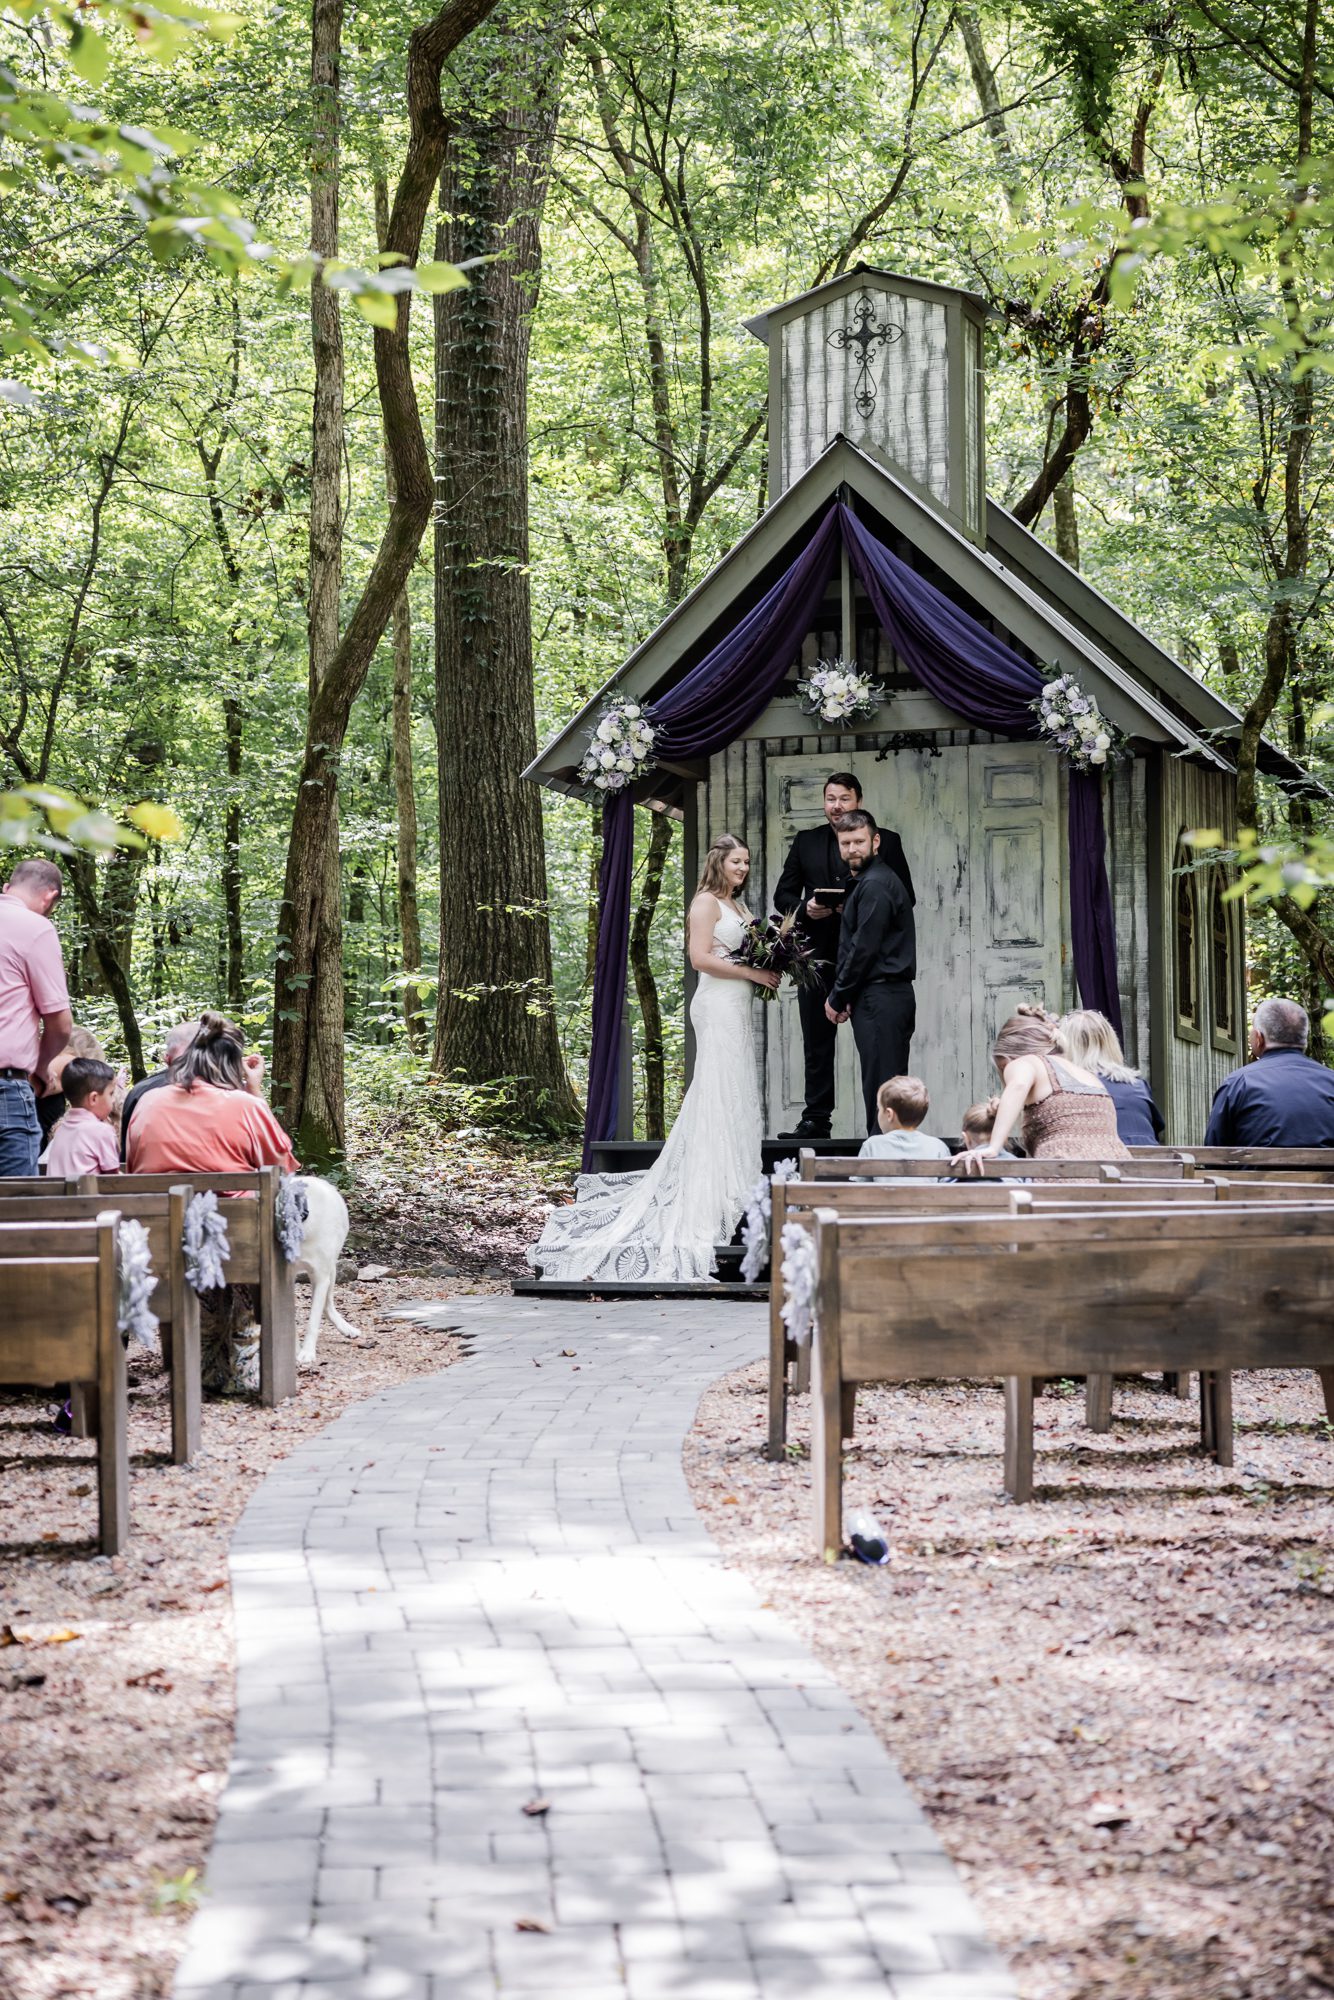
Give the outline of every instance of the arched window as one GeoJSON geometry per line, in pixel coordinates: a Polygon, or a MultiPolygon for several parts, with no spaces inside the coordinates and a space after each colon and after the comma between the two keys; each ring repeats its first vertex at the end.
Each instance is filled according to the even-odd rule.
{"type": "Polygon", "coordinates": [[[1196,877],[1190,872],[1191,856],[1182,844],[1178,847],[1174,874],[1175,892],[1174,975],[1177,1030],[1188,1039],[1198,1039],[1201,1032],[1201,1008],[1198,921],[1198,898],[1196,877]]]}
{"type": "Polygon", "coordinates": [[[1237,1048],[1236,991],[1236,905],[1225,899],[1226,882],[1221,870],[1215,870],[1210,883],[1210,934],[1209,939],[1211,978],[1212,1028],[1214,1044],[1232,1053],[1237,1048]]]}

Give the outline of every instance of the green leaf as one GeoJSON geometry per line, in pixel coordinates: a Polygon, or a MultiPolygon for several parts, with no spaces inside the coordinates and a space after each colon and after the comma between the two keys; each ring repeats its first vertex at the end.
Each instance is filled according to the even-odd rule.
{"type": "Polygon", "coordinates": [[[397,303],[395,298],[383,292],[364,289],[354,293],[355,303],[362,316],[374,326],[387,330],[393,330],[397,323],[397,303]]]}
{"type": "Polygon", "coordinates": [[[416,267],[416,278],[418,286],[424,292],[438,295],[466,287],[469,281],[463,271],[456,265],[439,261],[429,261],[416,267]]]}
{"type": "Polygon", "coordinates": [[[76,18],[72,26],[69,53],[71,65],[82,78],[95,85],[101,84],[106,75],[109,61],[107,45],[101,34],[89,27],[82,19],[76,18]]]}

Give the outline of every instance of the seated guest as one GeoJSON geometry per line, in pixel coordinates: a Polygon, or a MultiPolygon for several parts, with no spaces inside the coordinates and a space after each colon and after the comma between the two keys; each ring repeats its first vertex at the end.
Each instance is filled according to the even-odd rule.
{"type": "Polygon", "coordinates": [[[126,1162],[129,1124],[135,1109],[145,1094],[162,1087],[171,1081],[170,1066],[174,1059],[184,1051],[193,1038],[200,1022],[196,1019],[173,1026],[165,1038],[162,1049],[163,1068],[148,1075],[132,1087],[125,1099],[120,1118],[120,1152],[122,1163],[126,1162]]]}
{"type": "Polygon", "coordinates": [[[241,1030],[219,1013],[204,1013],[190,1041],[169,1065],[167,1084],[139,1098],[129,1132],[127,1155],[130,1172],[245,1172],[270,1163],[294,1172],[297,1166],[285,1133],[262,1097],[263,1058],[246,1054],[241,1030]]]}
{"type": "Polygon", "coordinates": [[[1061,1043],[1070,1060],[1101,1079],[1116,1108],[1118,1135],[1127,1146],[1161,1144],[1166,1126],[1147,1083],[1140,1073],[1126,1064],[1120,1042],[1109,1019],[1097,1010],[1077,1010],[1062,1016],[1059,1025],[1061,1043]]]}
{"type": "MultiPolygon", "coordinates": [[[[986,1146],[992,1138],[996,1117],[1001,1100],[998,1096],[994,1096],[984,1102],[973,1105],[964,1113],[961,1123],[961,1132],[965,1150],[975,1150],[986,1146]]],[[[1011,1148],[1007,1147],[1000,1156],[1007,1158],[1022,1157],[1011,1148]]]]}
{"type": "Polygon", "coordinates": [[[1022,1120],[1024,1152],[1032,1159],[1113,1160],[1128,1157],[1128,1149],[1117,1134],[1115,1107],[1100,1078],[1063,1055],[1058,1022],[1041,1007],[1022,1007],[999,1030],[991,1054],[1004,1084],[990,1140],[983,1146],[957,1154],[953,1163],[969,1172],[980,1169],[983,1160],[1000,1156],[1013,1130],[1022,1120]]]}
{"type": "Polygon", "coordinates": [[[929,1111],[929,1096],[926,1086],[919,1078],[896,1075],[880,1085],[877,1096],[878,1133],[867,1138],[860,1148],[859,1157],[947,1161],[950,1156],[948,1147],[940,1139],[922,1132],[920,1128],[929,1111]]]}
{"type": "MultiPolygon", "coordinates": [[[[46,1090],[36,1101],[43,1151],[68,1108],[68,1102],[61,1087],[61,1079],[65,1065],[76,1057],[91,1058],[101,1062],[106,1062],[106,1052],[96,1035],[86,1027],[77,1023],[71,1026],[65,1046],[51,1061],[48,1069],[46,1090]]],[[[117,1122],[113,1114],[112,1125],[117,1122]]]]}
{"type": "Polygon", "coordinates": [[[53,1134],[43,1160],[49,1179],[73,1178],[86,1173],[116,1174],[120,1167],[119,1149],[111,1122],[117,1093],[117,1074],[105,1061],[79,1056],[62,1065],[61,1087],[68,1108],[53,1134]]]}
{"type": "Polygon", "coordinates": [[[1250,1039],[1253,1061],[1224,1080],[1215,1095],[1204,1144],[1211,1146],[1289,1147],[1334,1147],[1334,1072],[1306,1057],[1310,1020],[1301,1005],[1287,999],[1273,998],[1262,1001],[1255,1011],[1250,1039]]]}

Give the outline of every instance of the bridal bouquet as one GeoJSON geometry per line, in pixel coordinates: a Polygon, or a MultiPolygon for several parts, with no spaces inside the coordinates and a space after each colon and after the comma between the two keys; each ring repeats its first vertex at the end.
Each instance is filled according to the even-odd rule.
{"type": "Polygon", "coordinates": [[[609,703],[594,728],[592,738],[579,767],[579,780],[603,792],[621,790],[647,771],[652,763],[654,731],[639,704],[629,701],[609,703]]]}
{"type": "Polygon", "coordinates": [[[1062,674],[1048,681],[1034,706],[1042,731],[1065,756],[1073,768],[1082,772],[1100,769],[1122,749],[1122,740],[1112,725],[1101,714],[1094,698],[1083,690],[1072,675],[1062,674]]]}
{"type": "MultiPolygon", "coordinates": [[[[817,958],[813,946],[798,926],[796,912],[780,918],[753,919],[745,926],[741,943],[731,956],[735,963],[788,976],[800,987],[823,988],[822,961],[817,958]]],[[[775,997],[776,989],[760,987],[761,996],[767,1001],[775,997]]]]}
{"type": "Polygon", "coordinates": [[[866,720],[873,716],[885,698],[885,686],[842,657],[831,660],[818,660],[797,685],[798,702],[804,713],[826,723],[866,720]]]}

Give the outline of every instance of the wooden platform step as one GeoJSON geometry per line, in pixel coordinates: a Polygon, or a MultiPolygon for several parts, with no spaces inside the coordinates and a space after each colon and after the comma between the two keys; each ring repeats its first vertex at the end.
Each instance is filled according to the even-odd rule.
{"type": "MultiPolygon", "coordinates": [[[[598,1142],[592,1150],[592,1171],[603,1173],[620,1173],[646,1171],[654,1162],[661,1151],[663,1142],[637,1139],[598,1142]]],[[[770,1174],[781,1159],[795,1159],[803,1145],[821,1154],[837,1156],[857,1153],[862,1142],[853,1138],[834,1138],[816,1141],[784,1140],[769,1136],[762,1141],[763,1171],[770,1174]]]]}
{"type": "Polygon", "coordinates": [[[739,1282],[695,1283],[671,1283],[648,1281],[604,1281],[591,1283],[569,1280],[548,1280],[533,1278],[513,1280],[512,1293],[520,1297],[563,1298],[588,1300],[706,1298],[724,1304],[768,1300],[768,1285],[751,1285],[739,1282]]]}

